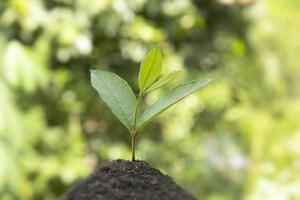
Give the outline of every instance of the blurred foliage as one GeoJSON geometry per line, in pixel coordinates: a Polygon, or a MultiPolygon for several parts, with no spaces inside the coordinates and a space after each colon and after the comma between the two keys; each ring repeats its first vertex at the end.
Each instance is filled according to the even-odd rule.
{"type": "MultiPolygon", "coordinates": [[[[136,78],[141,58],[154,45],[160,42],[164,53],[165,71],[182,70],[182,79],[213,77],[214,81],[210,86],[171,109],[146,128],[138,144],[138,158],[146,160],[172,177],[181,185],[200,199],[215,200],[240,199],[254,200],[267,199],[290,200],[300,199],[300,69],[299,65],[300,41],[300,0],[259,1],[245,0],[118,0],[0,0],[0,200],[55,200],[75,182],[91,173],[98,165],[107,160],[119,158],[130,159],[130,138],[125,129],[110,112],[92,88],[89,79],[89,68],[113,71],[129,81],[137,92],[136,78]]],[[[147,96],[147,103],[151,104],[164,89],[147,96]]]]}

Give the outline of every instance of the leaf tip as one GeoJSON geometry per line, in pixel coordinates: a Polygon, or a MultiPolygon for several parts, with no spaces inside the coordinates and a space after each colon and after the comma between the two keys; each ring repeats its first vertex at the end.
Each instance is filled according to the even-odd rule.
{"type": "Polygon", "coordinates": [[[213,79],[212,78],[203,79],[206,81],[206,85],[207,84],[213,81],[213,79]]]}
{"type": "Polygon", "coordinates": [[[96,70],[92,69],[90,70],[89,71],[91,75],[96,73],[96,72],[100,70],[96,70]]]}
{"type": "Polygon", "coordinates": [[[156,45],[152,48],[153,49],[149,51],[152,52],[150,51],[156,52],[159,57],[162,57],[162,53],[161,48],[159,44],[156,45]]]}

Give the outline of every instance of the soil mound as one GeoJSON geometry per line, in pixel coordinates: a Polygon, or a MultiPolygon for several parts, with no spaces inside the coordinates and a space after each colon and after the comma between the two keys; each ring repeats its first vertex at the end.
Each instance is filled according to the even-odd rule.
{"type": "Polygon", "coordinates": [[[98,169],[90,176],[70,189],[60,200],[195,200],[195,198],[181,188],[169,177],[161,173],[160,171],[149,166],[149,164],[143,161],[135,161],[115,160],[106,163],[98,169]]]}

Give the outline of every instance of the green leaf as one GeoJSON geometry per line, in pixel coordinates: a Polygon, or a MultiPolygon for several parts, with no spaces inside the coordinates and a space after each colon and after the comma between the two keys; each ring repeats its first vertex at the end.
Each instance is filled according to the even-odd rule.
{"type": "Polygon", "coordinates": [[[98,70],[91,70],[91,78],[92,86],[96,89],[103,100],[118,118],[128,129],[132,129],[134,118],[134,111],[136,103],[136,98],[132,90],[126,81],[121,78],[115,74],[109,72],[98,70]]]}
{"type": "Polygon", "coordinates": [[[170,73],[166,75],[165,75],[159,79],[146,90],[146,92],[148,92],[152,91],[161,87],[175,78],[179,75],[180,71],[175,71],[170,73]]]}
{"type": "Polygon", "coordinates": [[[141,116],[139,120],[138,127],[140,129],[142,129],[149,121],[174,104],[181,100],[185,97],[191,94],[210,82],[210,79],[204,79],[202,80],[196,80],[184,83],[172,89],[166,93],[163,97],[159,98],[156,102],[149,106],[141,116]]]}
{"type": "Polygon", "coordinates": [[[138,84],[141,92],[143,92],[150,86],[155,82],[160,74],[162,67],[162,57],[161,52],[159,47],[158,46],[154,48],[146,55],[146,56],[141,64],[139,73],[138,78],[138,84]]]}

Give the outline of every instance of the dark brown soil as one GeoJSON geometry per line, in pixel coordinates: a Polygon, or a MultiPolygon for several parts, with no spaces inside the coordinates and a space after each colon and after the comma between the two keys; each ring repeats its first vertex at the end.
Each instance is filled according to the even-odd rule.
{"type": "Polygon", "coordinates": [[[134,162],[122,160],[115,160],[105,164],[84,180],[76,185],[67,192],[60,200],[195,200],[195,198],[181,188],[169,177],[161,173],[160,171],[149,166],[149,164],[143,161],[134,161],[134,162]]]}

